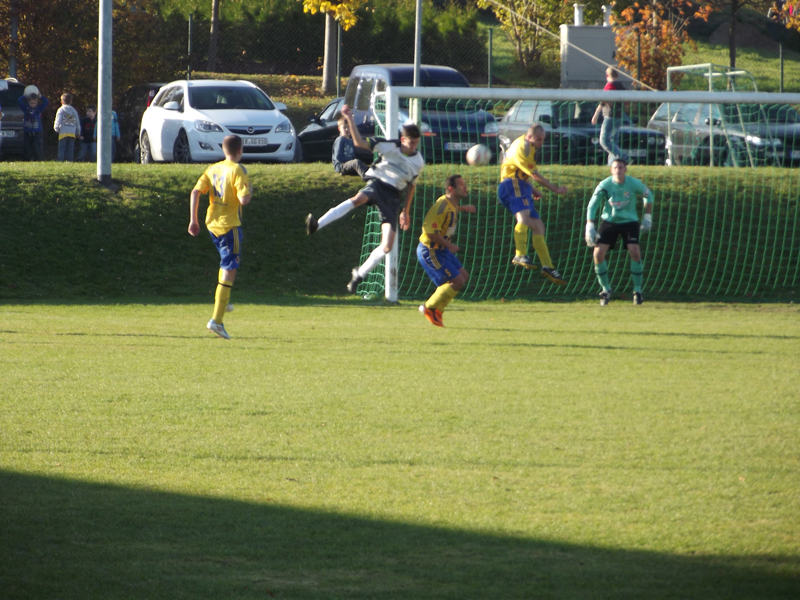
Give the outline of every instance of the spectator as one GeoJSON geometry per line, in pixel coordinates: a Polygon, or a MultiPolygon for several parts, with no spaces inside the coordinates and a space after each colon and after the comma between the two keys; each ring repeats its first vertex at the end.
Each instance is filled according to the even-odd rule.
{"type": "MultiPolygon", "coordinates": [[[[121,136],[118,119],[116,112],[112,110],[111,113],[112,119],[111,142],[111,155],[112,163],[115,158],[117,144],[120,140],[121,136]]],[[[95,151],[96,153],[96,148],[97,128],[95,125],[93,137],[95,143],[95,151]]]]}
{"type": "Polygon", "coordinates": [[[54,124],[54,129],[59,136],[58,147],[58,162],[73,162],[75,150],[75,141],[80,135],[80,117],[78,113],[72,105],[73,97],[71,93],[67,92],[61,95],[61,102],[62,106],[57,111],[54,124]]]}
{"type": "Polygon", "coordinates": [[[369,167],[357,157],[357,152],[352,137],[349,124],[347,120],[344,116],[340,116],[338,120],[338,127],[340,135],[333,144],[332,159],[334,170],[341,175],[358,175],[363,179],[365,174],[369,167]]]}
{"type": "Polygon", "coordinates": [[[34,161],[41,160],[43,151],[43,130],[41,116],[42,112],[50,105],[47,98],[41,95],[37,87],[29,84],[25,89],[23,95],[18,98],[18,102],[23,114],[23,153],[25,160],[34,161]]]}
{"type": "Polygon", "coordinates": [[[96,106],[90,104],[86,109],[86,116],[81,121],[80,142],[80,149],[78,157],[79,162],[96,160],[96,144],[95,140],[96,118],[96,106]]]}
{"type": "MultiPolygon", "coordinates": [[[[628,163],[629,159],[626,153],[616,143],[615,136],[622,123],[623,110],[621,102],[600,102],[591,120],[591,124],[596,124],[602,110],[603,118],[600,133],[600,144],[609,154],[608,164],[611,165],[616,158],[620,158],[628,163]]],[[[621,91],[625,89],[618,80],[619,72],[615,67],[608,67],[606,71],[607,84],[603,87],[605,91],[621,91]]]]}

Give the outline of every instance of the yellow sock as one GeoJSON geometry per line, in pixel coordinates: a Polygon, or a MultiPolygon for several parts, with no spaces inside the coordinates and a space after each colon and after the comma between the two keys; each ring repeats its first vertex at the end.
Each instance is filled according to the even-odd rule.
{"type": "Polygon", "coordinates": [[[218,285],[216,289],[215,298],[214,310],[212,318],[218,324],[222,324],[227,305],[230,298],[232,283],[230,282],[224,281],[220,278],[218,285]]]}
{"type": "Polygon", "coordinates": [[[553,264],[550,257],[544,235],[534,235],[532,237],[532,243],[542,265],[549,268],[554,268],[553,264]]]}
{"type": "Polygon", "coordinates": [[[438,287],[432,296],[426,301],[425,306],[432,309],[444,310],[449,303],[458,293],[449,282],[438,287]]]}
{"type": "Polygon", "coordinates": [[[516,256],[520,256],[527,255],[528,235],[529,228],[524,223],[517,223],[514,228],[514,239],[516,251],[516,256]]]}

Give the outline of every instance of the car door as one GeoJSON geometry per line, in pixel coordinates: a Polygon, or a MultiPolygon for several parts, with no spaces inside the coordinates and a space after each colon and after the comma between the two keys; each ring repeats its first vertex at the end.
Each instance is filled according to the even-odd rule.
{"type": "MultiPolygon", "coordinates": [[[[703,136],[697,124],[698,113],[700,108],[700,103],[685,103],[677,105],[673,103],[669,105],[671,116],[670,128],[672,144],[673,160],[676,164],[684,164],[689,160],[696,162],[698,158],[698,149],[702,144],[702,140],[708,136],[703,136]]],[[[707,160],[707,157],[703,156],[699,160],[707,160]]],[[[705,152],[700,150],[703,155],[705,152]]]]}
{"type": "Polygon", "coordinates": [[[146,133],[149,139],[150,147],[150,152],[154,160],[159,161],[167,160],[171,159],[174,140],[169,145],[169,158],[165,158],[164,147],[164,129],[165,121],[169,112],[163,107],[181,87],[178,85],[172,85],[162,91],[145,111],[142,121],[142,130],[140,137],[146,133]]]}
{"type": "Polygon", "coordinates": [[[163,122],[161,135],[162,151],[165,160],[174,160],[174,145],[179,133],[184,128],[184,115],[186,95],[183,85],[179,85],[172,89],[169,97],[163,105],[175,106],[170,103],[176,103],[178,108],[163,108],[163,122]]]}
{"type": "Polygon", "coordinates": [[[343,104],[343,98],[337,98],[328,104],[312,123],[307,126],[300,134],[300,138],[303,145],[303,153],[306,160],[311,161],[330,161],[333,143],[338,136],[338,119],[341,114],[341,108],[343,104]]]}

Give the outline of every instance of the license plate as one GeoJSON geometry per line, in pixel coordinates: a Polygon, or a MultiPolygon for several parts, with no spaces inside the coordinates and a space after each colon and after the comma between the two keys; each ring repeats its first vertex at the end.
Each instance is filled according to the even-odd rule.
{"type": "Polygon", "coordinates": [[[16,132],[12,130],[5,130],[1,132],[0,131],[0,136],[2,137],[6,137],[11,138],[16,137],[16,132]]]}
{"type": "Polygon", "coordinates": [[[467,142],[445,142],[445,150],[465,151],[472,147],[474,144],[467,142]]]}
{"type": "Polygon", "coordinates": [[[628,151],[628,155],[634,157],[646,157],[647,155],[647,150],[645,149],[635,149],[637,150],[632,150],[628,151]]]}
{"type": "Polygon", "coordinates": [[[793,150],[791,154],[791,158],[794,159],[800,159],[800,150],[793,150]]]}
{"type": "Polygon", "coordinates": [[[243,146],[267,146],[268,142],[267,138],[243,138],[243,146]]]}

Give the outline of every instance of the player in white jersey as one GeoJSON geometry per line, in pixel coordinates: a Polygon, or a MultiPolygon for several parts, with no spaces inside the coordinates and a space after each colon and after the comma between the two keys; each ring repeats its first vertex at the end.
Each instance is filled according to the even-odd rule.
{"type": "Polygon", "coordinates": [[[417,179],[424,167],[424,159],[417,149],[420,139],[420,130],[415,124],[408,124],[403,126],[400,140],[386,140],[379,138],[364,139],[355,125],[350,108],[344,105],[341,115],[346,118],[356,146],[377,152],[381,159],[372,165],[363,177],[368,184],[353,197],[332,208],[317,220],[311,213],[306,217],[306,231],[309,235],[346,215],[355,208],[364,204],[371,204],[377,207],[381,215],[382,241],[372,252],[363,264],[353,270],[347,288],[350,293],[356,293],[357,287],[371,270],[375,268],[391,250],[395,238],[399,211],[399,224],[404,231],[410,227],[409,210],[414,194],[417,179]]]}

